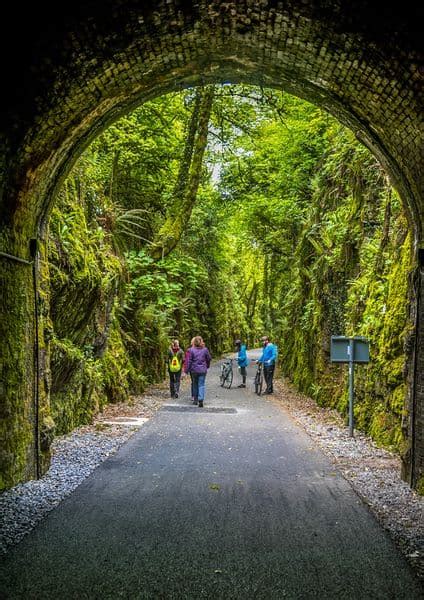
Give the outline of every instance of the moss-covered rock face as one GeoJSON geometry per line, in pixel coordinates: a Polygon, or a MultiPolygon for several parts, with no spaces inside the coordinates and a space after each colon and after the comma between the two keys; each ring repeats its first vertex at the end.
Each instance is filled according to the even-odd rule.
{"type": "Polygon", "coordinates": [[[356,388],[356,418],[359,427],[368,431],[377,442],[401,452],[403,447],[402,417],[406,409],[407,389],[404,375],[406,358],[404,348],[405,339],[410,327],[407,310],[408,292],[408,280],[413,264],[412,246],[409,235],[402,244],[402,229],[406,229],[406,223],[400,218],[397,223],[400,228],[391,248],[386,250],[386,268],[375,282],[370,282],[367,303],[360,323],[357,327],[360,333],[368,336],[371,341],[371,363],[362,371],[359,367],[356,388]]]}
{"type": "Polygon", "coordinates": [[[416,487],[417,492],[421,495],[424,496],[424,476],[421,476],[418,480],[416,487]]]}
{"type": "Polygon", "coordinates": [[[407,411],[407,382],[405,376],[406,355],[404,346],[412,325],[408,312],[409,298],[409,281],[414,262],[412,242],[404,212],[398,197],[392,191],[379,168],[365,151],[347,140],[328,157],[323,169],[327,176],[318,179],[316,196],[311,202],[311,215],[299,244],[296,258],[303,263],[293,267],[300,273],[296,286],[296,301],[287,320],[296,326],[282,331],[283,364],[286,371],[301,390],[313,396],[321,405],[335,407],[347,416],[348,396],[346,366],[330,364],[330,335],[364,335],[370,340],[371,362],[367,365],[358,365],[355,370],[355,426],[372,436],[377,443],[402,453],[405,447],[404,422],[407,411]],[[334,197],[338,198],[337,206],[331,205],[334,197]],[[344,179],[337,179],[342,172],[344,179]]]}
{"type": "Polygon", "coordinates": [[[89,423],[94,415],[108,402],[125,402],[128,398],[130,387],[130,377],[137,379],[122,342],[118,321],[115,314],[123,265],[122,260],[115,254],[111,240],[95,221],[89,227],[87,212],[90,208],[82,202],[74,186],[75,180],[71,178],[63,189],[51,217],[49,243],[51,317],[51,413],[55,423],[57,435],[67,432],[80,425],[89,423]]]}

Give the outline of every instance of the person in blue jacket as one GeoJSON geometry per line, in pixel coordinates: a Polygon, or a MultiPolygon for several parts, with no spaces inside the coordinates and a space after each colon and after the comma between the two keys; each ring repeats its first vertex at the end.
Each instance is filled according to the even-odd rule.
{"type": "Polygon", "coordinates": [[[240,373],[242,377],[242,383],[237,387],[242,388],[246,388],[246,376],[247,374],[246,369],[249,363],[247,355],[246,345],[242,343],[239,339],[235,341],[235,346],[237,354],[238,367],[240,368],[240,373]]]}
{"type": "Polygon", "coordinates": [[[261,339],[263,346],[263,350],[261,355],[257,362],[263,363],[264,378],[266,383],[266,387],[265,394],[273,394],[273,379],[275,367],[277,356],[277,348],[275,344],[271,343],[268,336],[263,336],[261,339]]]}

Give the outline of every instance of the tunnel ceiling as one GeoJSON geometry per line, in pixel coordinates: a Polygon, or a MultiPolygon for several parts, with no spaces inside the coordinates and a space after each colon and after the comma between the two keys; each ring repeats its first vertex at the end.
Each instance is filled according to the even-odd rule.
{"type": "Polygon", "coordinates": [[[160,93],[206,82],[240,81],[279,87],[322,106],[352,128],[389,169],[403,196],[409,202],[418,222],[422,210],[420,200],[424,187],[422,129],[424,68],[422,46],[423,9],[408,2],[397,3],[394,8],[380,2],[354,1],[314,2],[310,0],[291,2],[240,0],[236,2],[190,2],[175,0],[148,2],[99,0],[88,2],[63,2],[53,7],[34,4],[24,8],[19,2],[12,5],[9,18],[3,20],[2,50],[5,64],[3,74],[3,134],[9,153],[9,203],[15,202],[16,190],[29,189],[29,179],[57,178],[71,158],[103,127],[139,102],[160,93]]]}

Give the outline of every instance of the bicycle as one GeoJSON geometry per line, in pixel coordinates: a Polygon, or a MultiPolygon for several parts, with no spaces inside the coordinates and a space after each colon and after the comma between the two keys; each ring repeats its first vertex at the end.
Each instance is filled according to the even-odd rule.
{"type": "Polygon", "coordinates": [[[230,358],[225,360],[223,364],[221,365],[220,382],[221,387],[225,387],[229,389],[231,386],[233,379],[233,359],[230,358]]]}
{"type": "Polygon", "coordinates": [[[263,363],[259,362],[257,367],[257,372],[256,372],[254,381],[255,393],[260,396],[262,392],[264,379],[263,374],[263,363]]]}

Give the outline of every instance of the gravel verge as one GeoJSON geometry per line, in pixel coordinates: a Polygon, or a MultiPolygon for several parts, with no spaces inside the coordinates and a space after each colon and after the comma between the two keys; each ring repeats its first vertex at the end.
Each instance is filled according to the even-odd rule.
{"type": "Polygon", "coordinates": [[[399,456],[376,445],[371,438],[356,430],[352,439],[349,435],[349,430],[339,413],[334,410],[319,407],[313,400],[299,393],[286,381],[278,380],[275,386],[275,399],[309,435],[332,461],[389,534],[408,561],[419,578],[424,582],[424,498],[411,489],[400,477],[401,463],[399,456]]]}
{"type": "Polygon", "coordinates": [[[40,521],[67,496],[72,493],[83,480],[102,462],[117,451],[139,428],[130,419],[148,419],[158,410],[168,395],[164,385],[152,387],[146,395],[133,398],[130,404],[115,404],[107,405],[102,413],[96,417],[91,425],[79,427],[67,435],[59,436],[53,441],[51,466],[48,471],[42,478],[20,484],[0,494],[0,555],[6,554],[8,550],[19,542],[40,521]],[[116,423],[116,419],[123,420],[122,424],[110,424],[109,421],[116,423]]]}

